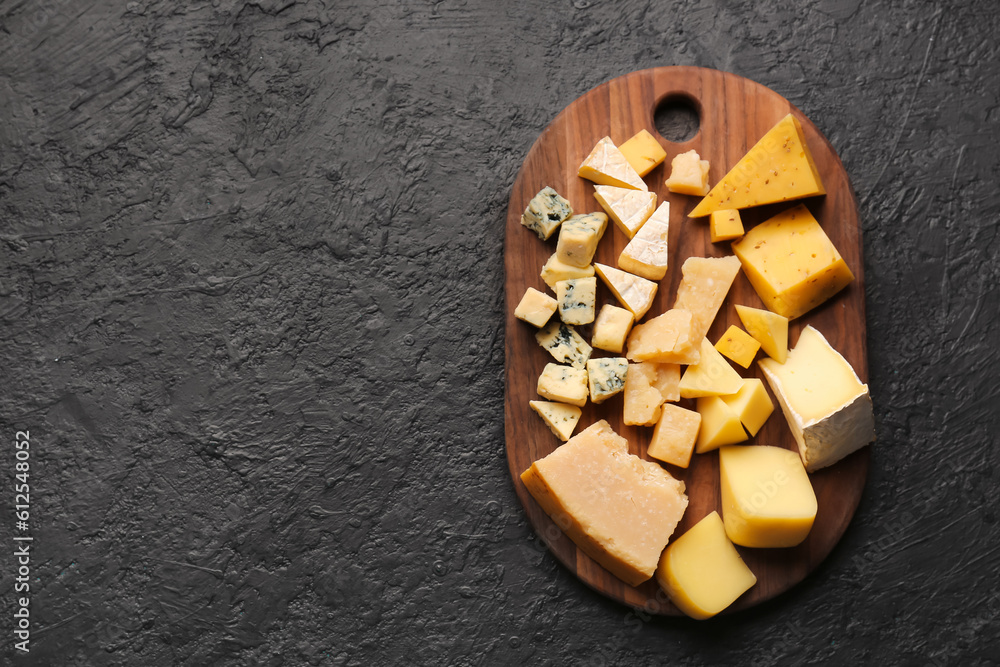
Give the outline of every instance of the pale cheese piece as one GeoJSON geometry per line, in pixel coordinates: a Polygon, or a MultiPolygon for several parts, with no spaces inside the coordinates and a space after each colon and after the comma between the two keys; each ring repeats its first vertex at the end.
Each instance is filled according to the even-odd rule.
{"type": "Polygon", "coordinates": [[[573,327],[557,320],[553,320],[536,333],[536,341],[553,356],[557,362],[568,363],[577,368],[584,368],[592,352],[592,348],[573,327]]]}
{"type": "Polygon", "coordinates": [[[618,147],[629,163],[641,177],[645,177],[653,169],[664,161],[666,157],[666,152],[655,138],[647,130],[643,129],[618,147]]]}
{"type": "Polygon", "coordinates": [[[655,427],[646,453],[651,457],[679,467],[687,468],[689,464],[701,426],[701,416],[698,412],[692,411],[670,403],[666,403],[661,406],[661,414],[655,427]]]}
{"type": "Polygon", "coordinates": [[[657,281],[663,279],[667,272],[669,261],[669,221],[670,211],[669,202],[663,202],[647,220],[619,255],[618,264],[622,269],[651,280],[657,281]]]}
{"type": "Polygon", "coordinates": [[[674,401],[678,401],[680,397],[679,383],[680,379],[680,365],[676,363],[659,363],[655,363],[657,370],[657,375],[654,385],[662,395],[664,401],[669,402],[674,401]]]}
{"type": "Polygon", "coordinates": [[[681,267],[682,279],[678,287],[674,308],[681,308],[690,311],[693,319],[692,332],[692,339],[698,341],[707,334],[731,286],[739,272],[741,265],[740,261],[733,255],[719,258],[689,257],[681,267]]]}
{"type": "Polygon", "coordinates": [[[761,346],[765,353],[780,364],[785,362],[788,354],[788,318],[768,311],[736,304],[735,309],[746,330],[761,346]]]}
{"type": "Polygon", "coordinates": [[[750,335],[735,325],[731,325],[715,344],[716,349],[723,355],[744,368],[749,368],[757,352],[760,348],[760,344],[750,335]]]}
{"type": "Polygon", "coordinates": [[[603,213],[590,213],[588,214],[575,215],[563,222],[560,230],[557,244],[556,255],[559,260],[565,264],[581,268],[589,267],[597,248],[598,244],[606,229],[608,217],[603,213]]]}
{"type": "Polygon", "coordinates": [[[579,176],[600,185],[608,185],[645,191],[649,188],[608,136],[599,141],[582,163],[578,171],[579,176]]]}
{"type": "Polygon", "coordinates": [[[628,425],[654,426],[661,413],[661,406],[664,401],[662,394],[655,385],[657,377],[657,365],[652,362],[643,362],[629,366],[624,389],[623,412],[623,422],[628,425]]]}
{"type": "Polygon", "coordinates": [[[696,404],[697,410],[701,417],[701,425],[696,446],[696,453],[703,453],[717,449],[722,446],[735,444],[748,440],[748,435],[742,425],[738,414],[718,396],[707,396],[698,398],[696,404]]]}
{"type": "Polygon", "coordinates": [[[534,462],[520,477],[526,488],[542,508],[578,547],[606,569],[629,585],[636,586],[652,577],[662,552],[688,505],[683,482],[675,479],[658,464],[629,454],[627,441],[615,433],[606,421],[601,420],[575,436],[547,456],[534,462]]]}
{"type": "Polygon", "coordinates": [[[680,392],[682,398],[695,398],[709,396],[734,394],[742,388],[743,379],[711,344],[708,340],[703,338],[700,347],[700,359],[698,363],[688,366],[680,380],[680,392]]]}
{"type": "Polygon", "coordinates": [[[758,362],[785,415],[788,424],[797,443],[802,461],[809,473],[830,465],[875,440],[873,408],[868,386],[861,382],[850,363],[834,349],[822,334],[810,325],[802,330],[795,348],[789,351],[786,362],[782,365],[771,359],[763,359],[758,362]]]}
{"type": "Polygon", "coordinates": [[[596,404],[602,403],[609,398],[623,391],[627,376],[629,365],[627,359],[621,358],[599,358],[586,361],[590,396],[592,401],[596,404]]]}
{"type": "Polygon", "coordinates": [[[576,325],[588,324],[594,321],[595,315],[597,278],[593,277],[586,277],[556,282],[556,289],[560,318],[564,323],[576,325]]]}
{"type": "Polygon", "coordinates": [[[636,321],[640,320],[651,307],[658,287],[657,283],[645,279],[606,265],[595,263],[594,267],[598,275],[614,294],[618,301],[634,315],[636,321]]]}
{"type": "Polygon", "coordinates": [[[515,309],[514,314],[516,318],[538,327],[544,326],[558,308],[558,302],[550,296],[533,288],[529,287],[515,309]]]}
{"type": "Polygon", "coordinates": [[[631,330],[635,320],[633,314],[626,309],[609,304],[604,304],[596,319],[593,329],[592,343],[593,347],[620,354],[624,350],[625,341],[631,330]]]}
{"type": "Polygon", "coordinates": [[[544,187],[529,203],[521,217],[521,224],[533,231],[543,240],[547,240],[563,221],[572,215],[572,208],[569,202],[550,187],[544,187]]]}
{"type": "Polygon", "coordinates": [[[537,384],[537,393],[543,397],[550,400],[581,407],[585,405],[589,395],[587,369],[548,363],[539,377],[537,384]]]}
{"type": "Polygon", "coordinates": [[[666,179],[665,184],[669,191],[676,193],[703,196],[709,193],[708,181],[710,166],[709,161],[702,160],[696,150],[691,150],[676,156],[672,159],[670,176],[666,179]]]}
{"type": "Polygon", "coordinates": [[[595,272],[593,264],[582,268],[566,264],[560,261],[556,253],[553,253],[546,262],[542,270],[540,275],[543,280],[551,289],[555,290],[555,286],[558,281],[594,276],[595,272]]]}
{"type": "Polygon", "coordinates": [[[644,224],[653,212],[656,206],[656,193],[612,186],[596,185],[594,196],[622,232],[631,239],[644,224]]]}
{"type": "Polygon", "coordinates": [[[696,363],[700,357],[700,347],[694,346],[695,356],[693,361],[686,361],[691,358],[687,351],[694,343],[691,334],[693,320],[690,311],[674,308],[644,323],[634,327],[628,339],[626,357],[633,361],[657,361],[663,363],[696,363]]]}
{"type": "Polygon", "coordinates": [[[741,423],[752,436],[756,435],[760,429],[773,412],[774,407],[761,380],[754,378],[748,378],[743,381],[743,385],[737,393],[719,397],[733,412],[737,414],[741,423]]]}
{"type": "Polygon", "coordinates": [[[582,414],[582,410],[578,407],[557,402],[531,400],[529,405],[542,419],[555,435],[564,442],[570,438],[582,414]]]}

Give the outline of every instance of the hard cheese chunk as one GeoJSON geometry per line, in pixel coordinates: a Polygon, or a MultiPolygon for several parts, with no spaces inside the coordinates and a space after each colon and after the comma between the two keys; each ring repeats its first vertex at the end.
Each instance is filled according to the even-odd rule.
{"type": "Polygon", "coordinates": [[[644,191],[648,189],[639,174],[634,170],[625,157],[608,136],[604,137],[595,146],[583,162],[578,171],[579,176],[600,185],[607,185],[644,191]]]}
{"type": "Polygon", "coordinates": [[[745,274],[768,309],[790,319],[795,319],[824,302],[851,282],[854,276],[839,253],[816,220],[804,205],[798,205],[756,226],[740,240],[732,244],[733,251],[742,263],[745,274]]]}
{"type": "Polygon", "coordinates": [[[576,215],[563,222],[558,238],[556,256],[564,264],[580,268],[585,268],[589,266],[607,226],[607,216],[602,213],[589,213],[591,214],[576,215]]]}
{"type": "Polygon", "coordinates": [[[706,335],[740,269],[741,263],[734,255],[720,258],[689,257],[681,267],[682,279],[678,287],[674,308],[685,309],[692,314],[693,321],[691,337],[697,343],[706,335]]]}
{"type": "Polygon", "coordinates": [[[661,406],[661,413],[654,430],[647,452],[650,457],[684,468],[688,467],[701,426],[702,418],[698,412],[688,410],[679,406],[667,403],[661,406]]]}
{"type": "Polygon", "coordinates": [[[665,275],[668,268],[669,212],[669,202],[663,202],[649,218],[619,255],[618,265],[623,269],[650,280],[660,281],[665,275]]]}
{"type": "Polygon", "coordinates": [[[768,131],[690,213],[690,217],[700,217],[721,209],[738,209],[801,198],[825,193],[819,174],[803,135],[799,121],[790,114],[768,131]]]}
{"type": "Polygon", "coordinates": [[[732,240],[738,238],[744,234],[744,229],[739,211],[735,209],[723,209],[725,210],[712,211],[710,219],[710,239],[712,243],[732,240]]]}
{"type": "Polygon", "coordinates": [[[557,282],[564,280],[587,277],[595,275],[594,266],[590,265],[582,268],[566,264],[559,260],[556,253],[553,253],[544,265],[540,275],[545,283],[554,290],[557,282]]]}
{"type": "Polygon", "coordinates": [[[640,320],[651,306],[658,287],[657,283],[645,279],[606,265],[595,263],[594,267],[598,275],[614,294],[621,304],[633,313],[636,321],[640,320]]]}
{"type": "Polygon", "coordinates": [[[542,508],[580,549],[627,584],[635,586],[652,577],[662,552],[688,505],[683,482],[676,480],[658,464],[629,454],[627,440],[617,435],[603,419],[579,433],[546,457],[535,462],[520,476],[527,489],[542,508]]]}
{"type": "Polygon", "coordinates": [[[577,368],[584,368],[587,360],[591,357],[592,347],[586,342],[572,326],[553,320],[536,333],[536,341],[553,356],[557,362],[568,363],[577,368]]]}
{"type": "Polygon", "coordinates": [[[662,363],[685,364],[697,363],[700,358],[700,344],[691,338],[692,318],[690,312],[682,309],[672,309],[634,328],[628,339],[626,356],[632,361],[656,361],[662,363]]]}
{"type": "Polygon", "coordinates": [[[651,362],[645,362],[630,365],[626,379],[624,390],[624,399],[623,422],[628,425],[634,425],[653,426],[659,418],[661,411],[660,407],[664,400],[663,396],[656,385],[659,365],[651,362]]]}
{"type": "Polygon", "coordinates": [[[537,393],[545,398],[555,401],[581,407],[585,405],[589,396],[588,385],[588,374],[586,369],[549,363],[545,367],[537,382],[537,393]]]}
{"type": "Polygon", "coordinates": [[[532,198],[521,217],[521,224],[533,231],[543,240],[547,240],[563,221],[573,214],[572,208],[569,202],[550,187],[545,187],[532,198]]]}
{"type": "Polygon", "coordinates": [[[817,500],[807,473],[795,452],[781,448],[768,446],[728,446],[719,450],[721,501],[726,532],[730,540],[741,546],[763,548],[780,548],[796,546],[806,538],[814,522],[817,510],[817,500]]]}
{"type": "Polygon", "coordinates": [[[597,348],[612,352],[619,353],[623,352],[625,341],[634,324],[634,316],[630,311],[610,304],[604,304],[597,317],[593,328],[592,345],[597,348]]]}
{"type": "Polygon", "coordinates": [[[717,449],[721,446],[735,444],[747,440],[747,434],[741,424],[738,414],[734,411],[717,395],[697,398],[697,411],[701,415],[702,423],[696,447],[697,453],[703,453],[717,449]]]}
{"type": "Polygon", "coordinates": [[[694,150],[674,156],[671,166],[671,173],[665,182],[666,187],[672,192],[683,194],[703,196],[709,192],[708,183],[708,178],[710,166],[709,161],[701,160],[699,154],[694,150]]]}
{"type": "Polygon", "coordinates": [[[759,364],[785,415],[788,424],[797,443],[803,464],[809,472],[831,465],[875,439],[872,401],[866,384],[862,383],[848,361],[833,348],[822,334],[810,325],[802,330],[795,348],[789,352],[785,364],[780,364],[771,359],[762,359],[759,364]]]}
{"type": "Polygon", "coordinates": [[[595,315],[596,293],[596,277],[587,277],[556,282],[556,291],[560,316],[563,323],[578,325],[588,324],[594,321],[595,315]]]}
{"type": "Polygon", "coordinates": [[[717,512],[713,511],[671,544],[662,554],[656,573],[656,580],[672,602],[685,614],[699,620],[710,618],[727,608],[756,583],[756,577],[743,561],[738,552],[727,536],[723,522],[717,512]]]}
{"type": "Polygon", "coordinates": [[[774,407],[761,380],[754,378],[743,379],[743,385],[737,393],[719,397],[738,417],[740,422],[752,436],[756,435],[760,429],[773,412],[774,407]]]}
{"type": "Polygon", "coordinates": [[[757,352],[760,348],[760,344],[751,336],[735,325],[731,325],[715,345],[716,349],[723,355],[744,368],[749,368],[757,352]]]}
{"type": "Polygon", "coordinates": [[[640,176],[644,177],[653,169],[664,161],[666,157],[666,152],[654,137],[647,130],[643,129],[621,145],[620,150],[632,167],[640,176]]]}
{"type": "Polygon", "coordinates": [[[590,359],[587,363],[587,368],[590,396],[594,403],[599,404],[611,397],[623,391],[628,373],[628,361],[623,358],[602,358],[598,359],[590,359]]]}
{"type": "Polygon", "coordinates": [[[540,401],[534,400],[529,402],[529,406],[541,417],[544,422],[557,437],[564,442],[570,438],[582,414],[582,410],[578,407],[556,402],[540,401]]]}
{"type": "Polygon", "coordinates": [[[765,353],[779,363],[784,363],[787,357],[788,349],[787,345],[788,335],[788,318],[769,311],[753,308],[741,305],[735,305],[736,311],[746,330],[761,346],[765,353]]]}
{"type": "Polygon", "coordinates": [[[558,302],[550,296],[543,293],[529,286],[514,312],[515,317],[539,328],[546,324],[558,307],[558,302]]]}
{"type": "Polygon", "coordinates": [[[708,340],[703,338],[700,347],[700,358],[697,364],[689,365],[680,379],[680,393],[682,398],[693,398],[732,394],[738,392],[742,385],[742,379],[739,375],[719,353],[708,340]]]}
{"type": "Polygon", "coordinates": [[[622,232],[631,239],[643,225],[656,208],[656,194],[651,192],[611,186],[596,185],[594,196],[622,232]]]}

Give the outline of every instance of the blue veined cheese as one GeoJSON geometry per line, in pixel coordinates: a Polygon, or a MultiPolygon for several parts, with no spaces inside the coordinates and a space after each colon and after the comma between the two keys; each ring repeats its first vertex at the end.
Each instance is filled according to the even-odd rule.
{"type": "Polygon", "coordinates": [[[606,230],[608,218],[604,213],[592,213],[573,216],[563,222],[560,230],[557,244],[556,255],[559,260],[565,264],[581,268],[588,267],[592,261],[599,242],[606,230]]]}
{"type": "Polygon", "coordinates": [[[547,240],[560,225],[565,220],[571,216],[573,212],[569,202],[550,187],[546,186],[532,198],[521,217],[521,224],[534,232],[543,240],[547,240]]]}
{"type": "Polygon", "coordinates": [[[537,381],[537,393],[547,399],[580,407],[584,406],[589,395],[588,384],[588,371],[584,368],[580,368],[550,363],[545,366],[537,381]]]}
{"type": "Polygon", "coordinates": [[[626,358],[599,358],[586,361],[590,398],[596,404],[601,403],[624,390],[629,366],[626,358]]]}
{"type": "Polygon", "coordinates": [[[640,277],[603,264],[595,263],[594,267],[597,273],[622,305],[632,312],[637,323],[652,305],[659,284],[640,277]]]}
{"type": "Polygon", "coordinates": [[[596,277],[587,277],[556,282],[556,290],[560,317],[564,323],[576,325],[590,324],[595,320],[596,297],[596,277]]]}
{"type": "Polygon", "coordinates": [[[626,158],[615,145],[610,138],[606,136],[599,141],[589,155],[585,158],[578,171],[579,176],[601,185],[608,185],[646,191],[648,187],[626,158]]]}
{"type": "Polygon", "coordinates": [[[596,185],[594,196],[622,232],[631,239],[638,232],[653,212],[656,206],[656,193],[612,186],[596,185]]]}
{"type": "Polygon", "coordinates": [[[557,253],[553,253],[546,262],[542,269],[540,275],[544,282],[554,291],[556,283],[560,281],[594,276],[595,270],[593,264],[582,268],[566,264],[558,259],[557,253]]]}
{"type": "Polygon", "coordinates": [[[534,400],[529,402],[529,406],[535,411],[558,438],[564,442],[570,438],[582,414],[581,408],[556,402],[534,400]]]}
{"type": "Polygon", "coordinates": [[[584,368],[592,352],[592,348],[577,332],[573,327],[556,320],[552,320],[543,328],[536,333],[536,341],[553,356],[557,362],[568,363],[577,368],[584,368]]]}
{"type": "Polygon", "coordinates": [[[659,281],[664,278],[668,268],[669,210],[669,202],[663,202],[649,218],[620,254],[618,261],[618,267],[647,279],[659,281]]]}
{"type": "Polygon", "coordinates": [[[529,286],[518,304],[514,312],[515,317],[536,327],[541,327],[545,325],[558,308],[557,300],[529,286]]]}

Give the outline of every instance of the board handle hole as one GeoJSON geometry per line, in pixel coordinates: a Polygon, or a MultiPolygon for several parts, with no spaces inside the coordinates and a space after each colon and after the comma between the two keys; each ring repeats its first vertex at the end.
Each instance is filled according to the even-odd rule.
{"type": "Polygon", "coordinates": [[[654,124],[660,135],[667,140],[674,143],[684,143],[694,138],[698,133],[700,126],[700,105],[691,97],[685,94],[673,93],[665,96],[656,107],[654,113],[654,124]]]}

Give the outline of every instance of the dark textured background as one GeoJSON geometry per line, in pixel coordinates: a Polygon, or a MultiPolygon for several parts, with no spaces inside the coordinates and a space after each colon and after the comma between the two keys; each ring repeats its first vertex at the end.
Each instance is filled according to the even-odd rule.
{"type": "Polygon", "coordinates": [[[215,0],[211,2],[0,0],[0,378],[1,553],[2,663],[13,662],[12,515],[13,434],[30,429],[32,448],[32,653],[19,664],[115,665],[482,664],[994,664],[1000,654],[998,411],[1000,168],[1000,9],[995,1],[601,2],[215,0]],[[750,611],[708,623],[641,617],[585,588],[534,541],[507,474],[503,443],[502,229],[511,183],[531,143],[558,111],[590,88],[633,69],[689,63],[732,71],[776,89],[809,116],[837,148],[856,188],[864,224],[871,379],[879,438],[866,491],[854,523],[823,566],[794,590],[750,611]]]}

